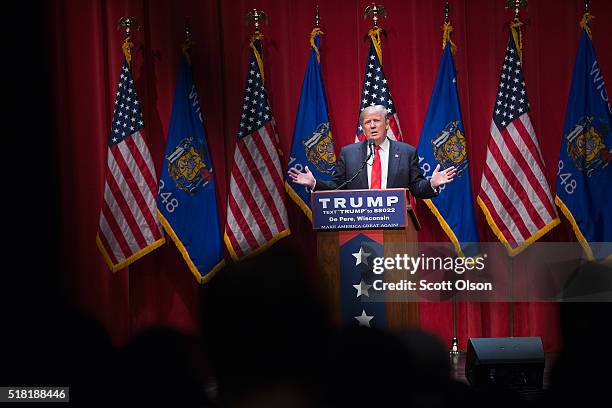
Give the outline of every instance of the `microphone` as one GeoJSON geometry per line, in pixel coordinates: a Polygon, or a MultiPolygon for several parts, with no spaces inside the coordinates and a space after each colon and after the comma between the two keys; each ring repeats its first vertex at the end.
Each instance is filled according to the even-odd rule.
{"type": "Polygon", "coordinates": [[[364,168],[368,161],[374,154],[374,148],[375,144],[374,141],[370,140],[368,142],[368,148],[369,152],[366,158],[361,165],[357,172],[349,179],[344,182],[334,189],[334,190],[338,190],[342,188],[354,180],[361,172],[364,168]]]}
{"type": "Polygon", "coordinates": [[[368,142],[369,155],[366,161],[373,155],[374,155],[374,149],[375,145],[374,141],[370,140],[368,142]]]}

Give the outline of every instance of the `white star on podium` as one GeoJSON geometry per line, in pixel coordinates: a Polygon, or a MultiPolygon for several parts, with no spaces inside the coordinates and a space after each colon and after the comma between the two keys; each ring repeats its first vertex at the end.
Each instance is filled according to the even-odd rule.
{"type": "Polygon", "coordinates": [[[359,326],[369,327],[370,327],[370,320],[372,320],[374,316],[368,316],[365,311],[366,310],[362,310],[362,314],[359,316],[355,316],[354,318],[359,322],[359,326]]]}
{"type": "Polygon", "coordinates": [[[352,286],[356,289],[357,289],[357,293],[356,297],[360,297],[362,295],[369,296],[368,290],[373,286],[371,285],[366,284],[364,280],[362,279],[360,283],[352,286]]]}
{"type": "Polygon", "coordinates": [[[356,258],[356,266],[362,263],[366,265],[368,265],[367,259],[371,254],[364,251],[362,247],[361,248],[360,246],[359,251],[360,252],[354,253],[351,254],[356,258]]]}

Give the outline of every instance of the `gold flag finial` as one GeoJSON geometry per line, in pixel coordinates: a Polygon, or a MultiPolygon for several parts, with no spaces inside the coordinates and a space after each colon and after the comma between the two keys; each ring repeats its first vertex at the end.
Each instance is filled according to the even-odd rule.
{"type": "Polygon", "coordinates": [[[519,17],[520,10],[521,8],[525,8],[529,5],[527,0],[507,0],[505,1],[506,5],[506,8],[513,8],[514,10],[514,18],[516,21],[519,17]]]}
{"type": "Polygon", "coordinates": [[[191,43],[192,39],[191,38],[191,31],[190,22],[188,18],[185,21],[185,25],[184,29],[185,33],[185,43],[187,44],[191,43]]]}
{"type": "Polygon", "coordinates": [[[246,18],[247,22],[252,23],[255,30],[251,37],[250,43],[250,47],[252,50],[257,61],[260,72],[262,77],[262,81],[264,80],[264,76],[263,61],[261,56],[260,51],[257,46],[257,42],[263,38],[263,36],[259,30],[261,22],[268,22],[267,15],[261,10],[253,9],[247,14],[246,18]]]}
{"type": "Polygon", "coordinates": [[[448,0],[445,2],[444,13],[444,22],[445,24],[449,24],[450,23],[449,16],[450,11],[449,4],[448,0]]]}
{"type": "Polygon", "coordinates": [[[324,34],[320,27],[320,20],[319,7],[317,4],[316,8],[315,19],[315,25],[310,35],[310,44],[312,48],[315,52],[317,59],[320,64],[320,53],[318,48],[315,43],[315,38],[319,35],[324,34]]]}
{"type": "Polygon", "coordinates": [[[122,45],[122,49],[128,65],[131,65],[131,49],[133,48],[133,44],[131,40],[132,29],[139,29],[140,25],[136,19],[130,16],[127,17],[121,17],[118,21],[116,27],[118,29],[123,28],[125,31],[125,37],[124,41],[122,45]]]}
{"type": "Polygon", "coordinates": [[[522,32],[521,28],[524,24],[520,21],[519,14],[521,8],[526,8],[528,4],[527,0],[506,0],[506,8],[514,8],[514,18],[510,25],[511,32],[518,51],[519,58],[522,64],[522,32]]]}
{"type": "Polygon", "coordinates": [[[116,27],[117,29],[124,28],[127,39],[131,37],[132,29],[138,29],[140,28],[140,24],[138,22],[134,17],[129,16],[127,17],[121,17],[118,21],[116,27]]]}
{"type": "Polygon", "coordinates": [[[453,28],[451,24],[449,15],[450,13],[450,9],[448,1],[446,1],[444,9],[444,22],[442,27],[443,31],[443,35],[442,48],[444,50],[448,42],[451,48],[451,53],[454,54],[456,53],[456,46],[453,42],[451,38],[450,33],[452,32],[453,28]]]}
{"type": "Polygon", "coordinates": [[[183,54],[187,59],[190,65],[191,63],[191,58],[190,51],[191,47],[194,43],[192,40],[190,22],[188,18],[186,18],[185,23],[184,30],[185,34],[185,38],[184,42],[182,46],[182,52],[183,54]]]}
{"type": "Polygon", "coordinates": [[[585,30],[588,36],[592,39],[592,36],[590,27],[590,23],[591,21],[594,17],[590,12],[590,0],[585,0],[585,11],[582,18],[580,23],[580,27],[585,30]]]}
{"type": "Polygon", "coordinates": [[[261,35],[260,26],[262,22],[268,23],[268,18],[265,12],[261,10],[253,9],[246,15],[246,21],[253,24],[255,30],[253,36],[257,36],[261,35]]]}
{"type": "Polygon", "coordinates": [[[367,6],[364,11],[364,19],[371,15],[373,20],[373,30],[378,29],[378,26],[379,14],[384,17],[386,18],[387,16],[387,12],[384,6],[372,3],[372,5],[367,6]]]}
{"type": "Polygon", "coordinates": [[[373,3],[371,5],[366,7],[364,11],[364,19],[371,15],[373,20],[373,28],[369,30],[368,36],[370,37],[374,46],[380,62],[382,65],[382,38],[383,30],[378,27],[379,14],[383,16],[383,17],[387,17],[387,13],[385,7],[381,5],[377,5],[373,3]]]}

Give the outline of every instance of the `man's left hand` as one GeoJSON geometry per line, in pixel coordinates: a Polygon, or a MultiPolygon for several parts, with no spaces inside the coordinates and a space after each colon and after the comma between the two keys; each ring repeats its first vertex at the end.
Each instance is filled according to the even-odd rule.
{"type": "Polygon", "coordinates": [[[439,171],[440,165],[438,164],[433,172],[430,180],[431,186],[435,189],[444,184],[450,183],[453,179],[456,174],[456,167],[452,166],[442,171],[439,171]]]}

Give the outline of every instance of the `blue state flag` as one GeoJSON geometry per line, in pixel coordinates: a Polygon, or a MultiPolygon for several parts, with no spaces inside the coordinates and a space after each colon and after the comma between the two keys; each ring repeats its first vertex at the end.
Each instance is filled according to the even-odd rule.
{"type": "Polygon", "coordinates": [[[456,85],[456,72],[451,51],[451,44],[447,41],[442,57],[419,142],[418,149],[420,165],[426,177],[430,178],[437,164],[443,169],[453,166],[458,170],[453,182],[441,187],[439,196],[424,201],[435,216],[460,256],[474,256],[478,251],[478,235],[470,179],[466,140],[456,85]]]}
{"type": "MultiPolygon", "coordinates": [[[[311,45],[310,56],[303,82],[299,106],[295,124],[291,151],[288,168],[296,168],[301,171],[307,166],[317,180],[330,180],[336,161],[324,87],[321,74],[320,57],[320,30],[316,27],[311,34],[311,45]]],[[[290,196],[300,207],[311,221],[312,215],[310,207],[310,193],[306,187],[297,184],[287,177],[285,184],[286,190],[290,196]]]]}
{"type": "Polygon", "coordinates": [[[190,58],[186,55],[182,59],[177,83],[159,187],[158,200],[159,218],[165,230],[171,237],[197,280],[202,284],[210,279],[224,264],[223,244],[221,238],[219,217],[216,199],[214,173],[197,92],[193,79],[190,58]]]}
{"type": "Polygon", "coordinates": [[[575,64],[565,119],[558,166],[555,201],[572,225],[576,236],[589,259],[603,259],[611,256],[609,244],[612,239],[612,111],[601,70],[598,64],[587,23],[582,32],[575,64]]]}

